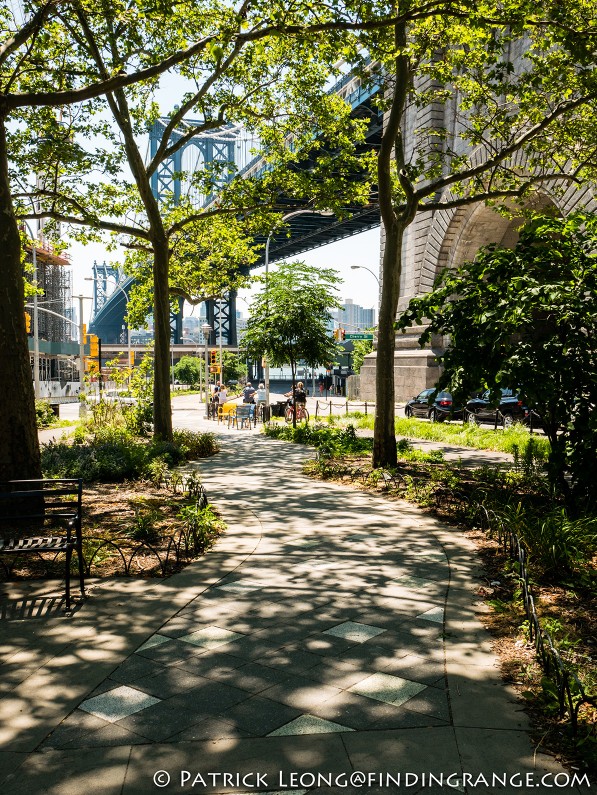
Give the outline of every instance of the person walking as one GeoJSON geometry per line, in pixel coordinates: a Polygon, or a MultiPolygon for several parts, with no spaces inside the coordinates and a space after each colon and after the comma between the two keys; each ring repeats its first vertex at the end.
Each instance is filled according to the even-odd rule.
{"type": "Polygon", "coordinates": [[[250,382],[247,382],[243,391],[243,403],[250,404],[254,404],[254,398],[256,391],[252,386],[250,382]]]}

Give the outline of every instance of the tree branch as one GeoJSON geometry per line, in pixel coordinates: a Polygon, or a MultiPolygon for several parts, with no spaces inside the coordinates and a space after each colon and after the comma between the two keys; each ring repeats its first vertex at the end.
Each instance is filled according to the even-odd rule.
{"type": "Polygon", "coordinates": [[[31,220],[35,220],[50,219],[65,223],[84,226],[127,235],[145,240],[150,241],[150,235],[146,230],[139,228],[113,222],[105,221],[95,218],[82,218],[74,216],[70,216],[54,211],[46,211],[39,213],[26,213],[18,215],[16,219],[31,220]]]}
{"type": "Polygon", "coordinates": [[[0,48],[0,66],[5,63],[9,56],[21,46],[33,35],[38,32],[52,9],[57,5],[56,0],[52,0],[49,3],[42,5],[26,24],[21,28],[17,34],[3,44],[0,48]]]}
{"type": "Polygon", "coordinates": [[[421,202],[418,208],[424,211],[433,211],[450,209],[462,207],[486,201],[490,201],[502,198],[519,198],[533,185],[551,181],[560,181],[571,182],[581,184],[581,180],[574,174],[564,174],[560,172],[554,172],[554,173],[530,177],[516,189],[491,190],[447,201],[429,202],[421,202]]]}

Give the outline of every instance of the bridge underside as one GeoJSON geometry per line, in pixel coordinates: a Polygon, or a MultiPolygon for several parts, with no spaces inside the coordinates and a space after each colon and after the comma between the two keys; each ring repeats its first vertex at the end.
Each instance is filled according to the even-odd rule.
{"type": "MultiPolygon", "coordinates": [[[[289,220],[288,228],[271,237],[269,249],[269,262],[296,257],[305,252],[374,228],[380,225],[379,209],[374,194],[369,205],[347,207],[345,217],[341,220],[314,214],[303,214],[289,220]]],[[[333,88],[352,106],[352,112],[355,117],[368,119],[367,138],[360,148],[363,153],[371,149],[378,149],[382,137],[383,116],[374,105],[374,97],[378,90],[377,86],[351,82],[352,78],[348,75],[333,88]]],[[[100,308],[94,301],[94,314],[89,329],[107,343],[127,345],[127,330],[125,319],[127,301],[123,291],[129,293],[133,280],[129,278],[104,301],[100,308]]],[[[237,346],[235,294],[231,293],[228,301],[220,307],[213,301],[207,302],[206,316],[213,330],[208,344],[214,344],[219,337],[219,323],[221,318],[223,342],[229,346],[237,346]]],[[[181,191],[176,168],[170,164],[164,164],[164,172],[152,187],[158,197],[163,193],[181,191]]],[[[182,316],[180,311],[178,316],[172,316],[172,343],[177,344],[182,343],[182,316]]],[[[281,197],[280,203],[285,213],[305,208],[305,204],[281,197]]],[[[251,267],[256,268],[264,265],[264,253],[251,267]]],[[[209,152],[216,159],[216,150],[208,146],[205,151],[206,162],[209,152]]],[[[255,163],[251,163],[240,174],[246,171],[255,174],[255,163]]],[[[265,249],[266,237],[255,239],[265,249]]],[[[309,169],[310,163],[306,162],[300,166],[309,169]]],[[[155,135],[160,133],[156,126],[155,135]]]]}

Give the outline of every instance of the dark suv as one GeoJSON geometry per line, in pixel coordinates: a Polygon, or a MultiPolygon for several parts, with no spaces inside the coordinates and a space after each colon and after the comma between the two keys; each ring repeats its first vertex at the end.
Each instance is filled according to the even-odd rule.
{"type": "Polygon", "coordinates": [[[529,409],[519,397],[516,391],[503,388],[501,392],[501,398],[498,406],[490,401],[490,390],[486,390],[480,397],[474,398],[467,402],[465,415],[468,422],[472,424],[497,422],[507,428],[515,422],[528,422],[529,409]]]}
{"type": "Polygon", "coordinates": [[[406,417],[414,416],[419,417],[428,418],[434,421],[441,422],[447,418],[458,419],[462,419],[462,408],[453,408],[453,403],[451,394],[444,391],[438,392],[433,401],[429,403],[430,396],[435,392],[434,388],[424,390],[418,395],[407,402],[404,409],[406,417]]]}

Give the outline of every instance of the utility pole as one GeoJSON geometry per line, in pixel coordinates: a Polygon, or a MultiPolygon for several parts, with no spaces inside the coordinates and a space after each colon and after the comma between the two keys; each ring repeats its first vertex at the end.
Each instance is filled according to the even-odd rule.
{"type": "Polygon", "coordinates": [[[84,368],[85,356],[84,349],[85,343],[84,336],[83,307],[84,295],[78,295],[79,303],[79,357],[80,361],[79,374],[79,396],[84,395],[84,368]]]}

